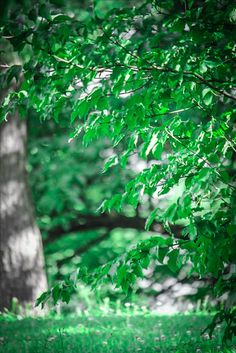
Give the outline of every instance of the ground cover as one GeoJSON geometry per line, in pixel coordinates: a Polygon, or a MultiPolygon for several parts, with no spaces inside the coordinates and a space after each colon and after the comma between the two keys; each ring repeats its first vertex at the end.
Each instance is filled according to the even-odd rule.
{"type": "Polygon", "coordinates": [[[188,315],[160,316],[147,314],[137,315],[115,315],[76,316],[44,318],[25,318],[20,320],[13,318],[2,318],[0,322],[0,353],[7,353],[105,353],[112,352],[110,353],[144,352],[148,353],[155,352],[172,352],[176,353],[195,352],[224,352],[231,353],[236,352],[236,345],[233,344],[228,348],[221,346],[222,328],[218,327],[211,341],[207,334],[201,335],[201,332],[206,325],[211,320],[211,316],[202,314],[188,315]]]}

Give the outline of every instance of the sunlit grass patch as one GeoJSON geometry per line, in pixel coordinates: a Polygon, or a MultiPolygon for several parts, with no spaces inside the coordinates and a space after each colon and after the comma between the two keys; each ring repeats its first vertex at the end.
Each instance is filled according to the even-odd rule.
{"type": "Polygon", "coordinates": [[[221,331],[220,326],[211,340],[207,334],[201,336],[201,331],[212,318],[205,315],[186,315],[164,316],[148,315],[136,315],[130,316],[120,315],[108,315],[72,317],[61,318],[57,317],[53,318],[38,319],[28,318],[13,321],[5,320],[0,322],[0,353],[42,353],[87,352],[91,353],[124,352],[173,352],[177,353],[194,352],[234,352],[235,346],[227,349],[222,347],[221,342],[221,331]]]}

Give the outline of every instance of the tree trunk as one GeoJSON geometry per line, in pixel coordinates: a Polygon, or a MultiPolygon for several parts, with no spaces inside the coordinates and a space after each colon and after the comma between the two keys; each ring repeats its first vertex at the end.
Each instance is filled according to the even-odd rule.
{"type": "Polygon", "coordinates": [[[12,304],[12,298],[17,298],[20,304],[24,307],[29,304],[33,310],[36,299],[42,291],[47,290],[47,282],[44,267],[44,260],[41,235],[34,219],[32,204],[27,182],[26,163],[26,121],[20,119],[17,113],[8,118],[8,121],[0,123],[0,312],[5,308],[10,308],[12,304]]]}

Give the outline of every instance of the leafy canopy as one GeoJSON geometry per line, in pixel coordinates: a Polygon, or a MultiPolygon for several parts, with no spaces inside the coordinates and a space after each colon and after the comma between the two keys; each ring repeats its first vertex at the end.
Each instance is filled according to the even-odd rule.
{"type": "MultiPolygon", "coordinates": [[[[128,293],[137,277],[142,277],[143,269],[147,268],[153,252],[160,263],[167,262],[173,273],[188,263],[191,272],[201,277],[214,277],[216,296],[234,289],[235,275],[230,269],[236,258],[235,245],[236,222],[234,208],[236,196],[235,191],[235,157],[236,149],[235,126],[235,53],[234,34],[236,17],[234,4],[228,1],[196,1],[148,0],[133,7],[114,9],[108,12],[101,11],[101,2],[96,1],[90,14],[83,10],[81,15],[72,16],[70,11],[61,12],[55,5],[39,4],[25,14],[16,13],[11,15],[18,25],[11,21],[5,22],[1,29],[2,36],[24,59],[23,64],[10,66],[1,76],[2,84],[6,85],[14,79],[18,80],[20,75],[25,75],[19,91],[10,93],[1,108],[2,120],[14,109],[19,109],[22,115],[31,110],[36,112],[40,119],[59,119],[62,112],[66,112],[77,126],[71,138],[82,136],[84,144],[90,144],[96,139],[109,138],[117,153],[109,158],[104,166],[104,172],[118,163],[125,169],[134,154],[147,161],[146,167],[125,186],[124,191],[103,202],[100,211],[120,211],[126,203],[136,208],[148,197],[153,200],[153,208],[146,222],[146,229],[150,228],[155,219],[162,222],[166,230],[166,237],[155,236],[143,242],[120,258],[97,269],[91,278],[82,267],[77,276],[95,285],[109,279],[128,293]],[[178,184],[182,186],[182,195],[165,210],[158,208],[158,199],[172,192],[178,184]],[[171,225],[178,223],[183,226],[181,235],[172,233],[171,225]]],[[[70,279],[42,295],[39,302],[43,302],[52,295],[55,302],[60,298],[67,302],[75,282],[70,279]]]]}

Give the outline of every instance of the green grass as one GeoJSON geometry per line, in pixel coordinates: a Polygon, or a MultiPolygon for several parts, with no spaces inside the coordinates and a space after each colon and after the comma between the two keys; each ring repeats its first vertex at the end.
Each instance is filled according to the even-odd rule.
{"type": "Polygon", "coordinates": [[[61,317],[39,319],[27,318],[20,320],[12,320],[2,319],[0,322],[0,353],[102,353],[115,352],[119,353],[136,352],[166,352],[184,353],[205,352],[236,352],[236,346],[226,349],[221,346],[221,338],[222,332],[219,326],[212,341],[206,335],[201,337],[200,334],[202,330],[211,319],[211,317],[199,314],[194,315],[157,316],[151,315],[113,315],[101,316],[61,317]]]}

